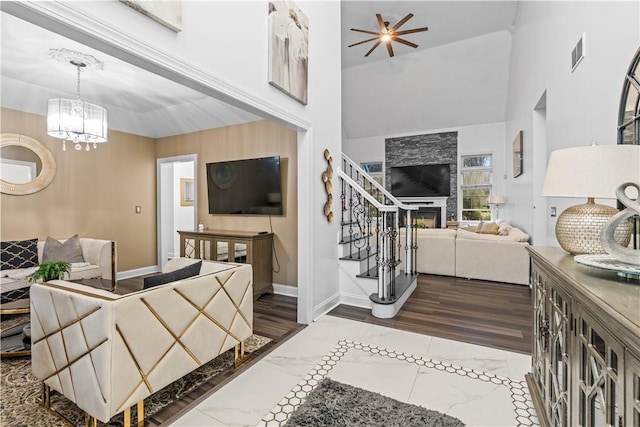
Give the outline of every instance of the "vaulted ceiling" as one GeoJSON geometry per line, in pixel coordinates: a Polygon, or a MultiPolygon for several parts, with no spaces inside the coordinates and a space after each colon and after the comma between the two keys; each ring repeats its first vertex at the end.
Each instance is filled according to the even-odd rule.
{"type": "MultiPolygon", "coordinates": [[[[504,120],[510,39],[508,29],[514,23],[517,1],[342,1],[343,124],[345,133],[352,138],[399,133],[504,120]],[[346,46],[367,38],[366,34],[351,32],[350,28],[379,30],[375,13],[381,13],[392,25],[409,13],[415,15],[401,28],[429,27],[428,31],[404,36],[408,40],[419,45],[417,49],[394,43],[394,58],[389,58],[384,47],[380,46],[367,58],[363,57],[372,44],[367,43],[351,48],[346,46]]],[[[108,108],[110,128],[155,138],[242,123],[261,118],[140,69],[2,12],[1,31],[1,86],[3,107],[44,115],[49,97],[76,97],[76,68],[51,57],[50,49],[66,48],[94,56],[105,63],[104,70],[82,72],[81,85],[82,97],[108,108]]]]}

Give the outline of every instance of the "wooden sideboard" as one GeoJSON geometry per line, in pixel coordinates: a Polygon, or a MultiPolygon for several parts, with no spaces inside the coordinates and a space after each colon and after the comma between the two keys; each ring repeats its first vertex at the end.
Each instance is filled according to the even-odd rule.
{"type": "Polygon", "coordinates": [[[532,373],[526,377],[541,426],[640,426],[640,281],[619,278],[615,272],[597,269],[575,263],[571,255],[559,248],[533,246],[528,248],[532,262],[531,275],[532,280],[533,320],[532,373]]]}
{"type": "Polygon", "coordinates": [[[261,233],[245,231],[238,231],[205,229],[200,231],[194,230],[178,231],[180,238],[180,257],[186,257],[219,261],[251,264],[253,271],[253,296],[255,300],[263,294],[273,292],[272,277],[272,261],[273,233],[261,233]]]}

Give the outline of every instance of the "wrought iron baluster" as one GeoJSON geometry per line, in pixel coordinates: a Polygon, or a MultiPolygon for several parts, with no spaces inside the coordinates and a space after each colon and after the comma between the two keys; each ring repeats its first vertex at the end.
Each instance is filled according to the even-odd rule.
{"type": "Polygon", "coordinates": [[[350,185],[349,188],[349,257],[352,258],[353,254],[353,233],[354,235],[353,226],[353,189],[350,185]]]}

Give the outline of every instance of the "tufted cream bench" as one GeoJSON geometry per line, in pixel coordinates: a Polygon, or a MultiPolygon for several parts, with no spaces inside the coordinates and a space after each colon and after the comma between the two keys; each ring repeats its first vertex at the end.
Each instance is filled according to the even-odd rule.
{"type": "MultiPolygon", "coordinates": [[[[32,366],[33,374],[44,383],[43,403],[50,407],[50,391],[55,390],[73,402],[93,419],[106,422],[120,412],[125,412],[125,423],[129,419],[130,407],[137,404],[139,413],[144,413],[142,402],[145,398],[226,351],[236,346],[236,356],[244,350],[243,342],[253,334],[252,270],[251,265],[203,261],[199,275],[124,295],[116,295],[106,291],[60,280],[33,284],[31,292],[32,366]]],[[[175,268],[198,260],[179,259],[174,264],[175,268]]]]}

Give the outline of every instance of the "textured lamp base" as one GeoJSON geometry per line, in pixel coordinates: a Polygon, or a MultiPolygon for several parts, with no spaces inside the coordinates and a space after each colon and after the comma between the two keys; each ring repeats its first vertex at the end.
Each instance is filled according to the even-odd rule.
{"type": "MultiPolygon", "coordinates": [[[[600,240],[604,224],[614,215],[619,212],[616,208],[605,205],[595,204],[593,198],[588,198],[587,203],[567,208],[558,218],[555,229],[556,238],[563,249],[572,254],[602,254],[606,252],[600,240]]],[[[624,222],[617,226],[614,233],[614,238],[616,242],[625,247],[629,244],[633,228],[629,222],[624,222]]]]}

